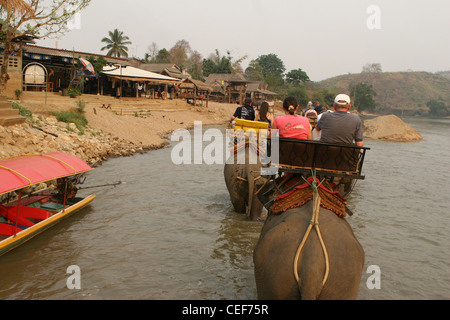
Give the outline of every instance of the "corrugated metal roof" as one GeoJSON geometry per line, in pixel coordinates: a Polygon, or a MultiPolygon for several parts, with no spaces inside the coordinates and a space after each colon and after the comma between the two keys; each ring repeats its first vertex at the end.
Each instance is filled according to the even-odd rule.
{"type": "Polygon", "coordinates": [[[150,81],[152,80],[157,81],[174,82],[179,82],[179,79],[166,76],[160,74],[147,71],[129,66],[125,68],[114,68],[109,66],[105,66],[102,73],[106,75],[124,79],[132,80],[137,81],[150,81]]]}
{"type": "Polygon", "coordinates": [[[28,45],[24,45],[23,48],[24,51],[29,53],[38,54],[44,55],[55,56],[70,58],[77,58],[81,57],[86,58],[90,56],[98,57],[102,56],[107,61],[113,63],[118,63],[124,65],[130,65],[129,58],[120,58],[105,56],[97,54],[83,52],[66,50],[61,49],[49,48],[45,47],[28,45]]]}

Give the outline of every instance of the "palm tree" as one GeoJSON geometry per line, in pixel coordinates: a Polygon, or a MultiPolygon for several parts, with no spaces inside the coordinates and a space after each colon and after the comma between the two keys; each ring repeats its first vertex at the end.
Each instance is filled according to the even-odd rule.
{"type": "Polygon", "coordinates": [[[106,56],[123,57],[128,57],[128,47],[125,45],[129,45],[133,42],[129,41],[129,36],[124,36],[122,32],[117,29],[116,28],[113,32],[109,31],[109,39],[107,36],[100,41],[108,44],[100,50],[109,50],[106,56]]]}

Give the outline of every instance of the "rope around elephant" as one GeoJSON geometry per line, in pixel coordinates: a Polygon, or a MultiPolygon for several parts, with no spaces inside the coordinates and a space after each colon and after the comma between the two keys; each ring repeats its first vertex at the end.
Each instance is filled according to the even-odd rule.
{"type": "Polygon", "coordinates": [[[322,184],[324,180],[321,181],[320,184],[317,184],[315,171],[313,171],[313,182],[309,183],[303,176],[303,179],[310,185],[313,190],[313,215],[307,230],[297,250],[294,260],[293,266],[295,278],[300,289],[300,279],[298,273],[298,260],[301,252],[308,238],[313,227],[316,231],[324,253],[326,268],[324,277],[322,281],[322,288],[324,287],[328,278],[329,272],[329,259],[327,250],[320,231],[319,222],[319,215],[321,199],[318,191],[318,187],[322,184]]]}

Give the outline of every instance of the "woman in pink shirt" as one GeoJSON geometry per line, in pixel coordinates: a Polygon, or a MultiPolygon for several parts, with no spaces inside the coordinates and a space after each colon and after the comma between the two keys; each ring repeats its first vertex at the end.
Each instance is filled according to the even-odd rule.
{"type": "Polygon", "coordinates": [[[279,129],[279,136],[282,137],[298,139],[312,139],[311,127],[308,119],[307,118],[296,114],[299,107],[297,102],[294,97],[287,97],[283,103],[283,107],[286,115],[282,116],[276,117],[273,124],[272,129],[279,129]]]}

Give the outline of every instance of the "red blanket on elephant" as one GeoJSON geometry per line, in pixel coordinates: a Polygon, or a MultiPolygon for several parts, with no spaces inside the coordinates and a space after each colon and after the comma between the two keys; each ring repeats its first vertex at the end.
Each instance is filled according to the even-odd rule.
{"type": "MultiPolygon", "coordinates": [[[[272,213],[279,214],[291,208],[300,207],[313,199],[313,190],[310,185],[313,181],[313,177],[309,177],[306,182],[295,187],[290,191],[282,194],[277,197],[274,204],[271,208],[272,213]]],[[[333,186],[325,180],[321,185],[319,180],[316,177],[316,181],[319,186],[318,188],[318,192],[321,199],[321,206],[334,212],[339,216],[345,217],[347,215],[345,210],[346,204],[346,199],[341,196],[340,193],[333,191],[333,186]]],[[[287,187],[298,184],[302,177],[295,175],[284,185],[287,187]]]]}

